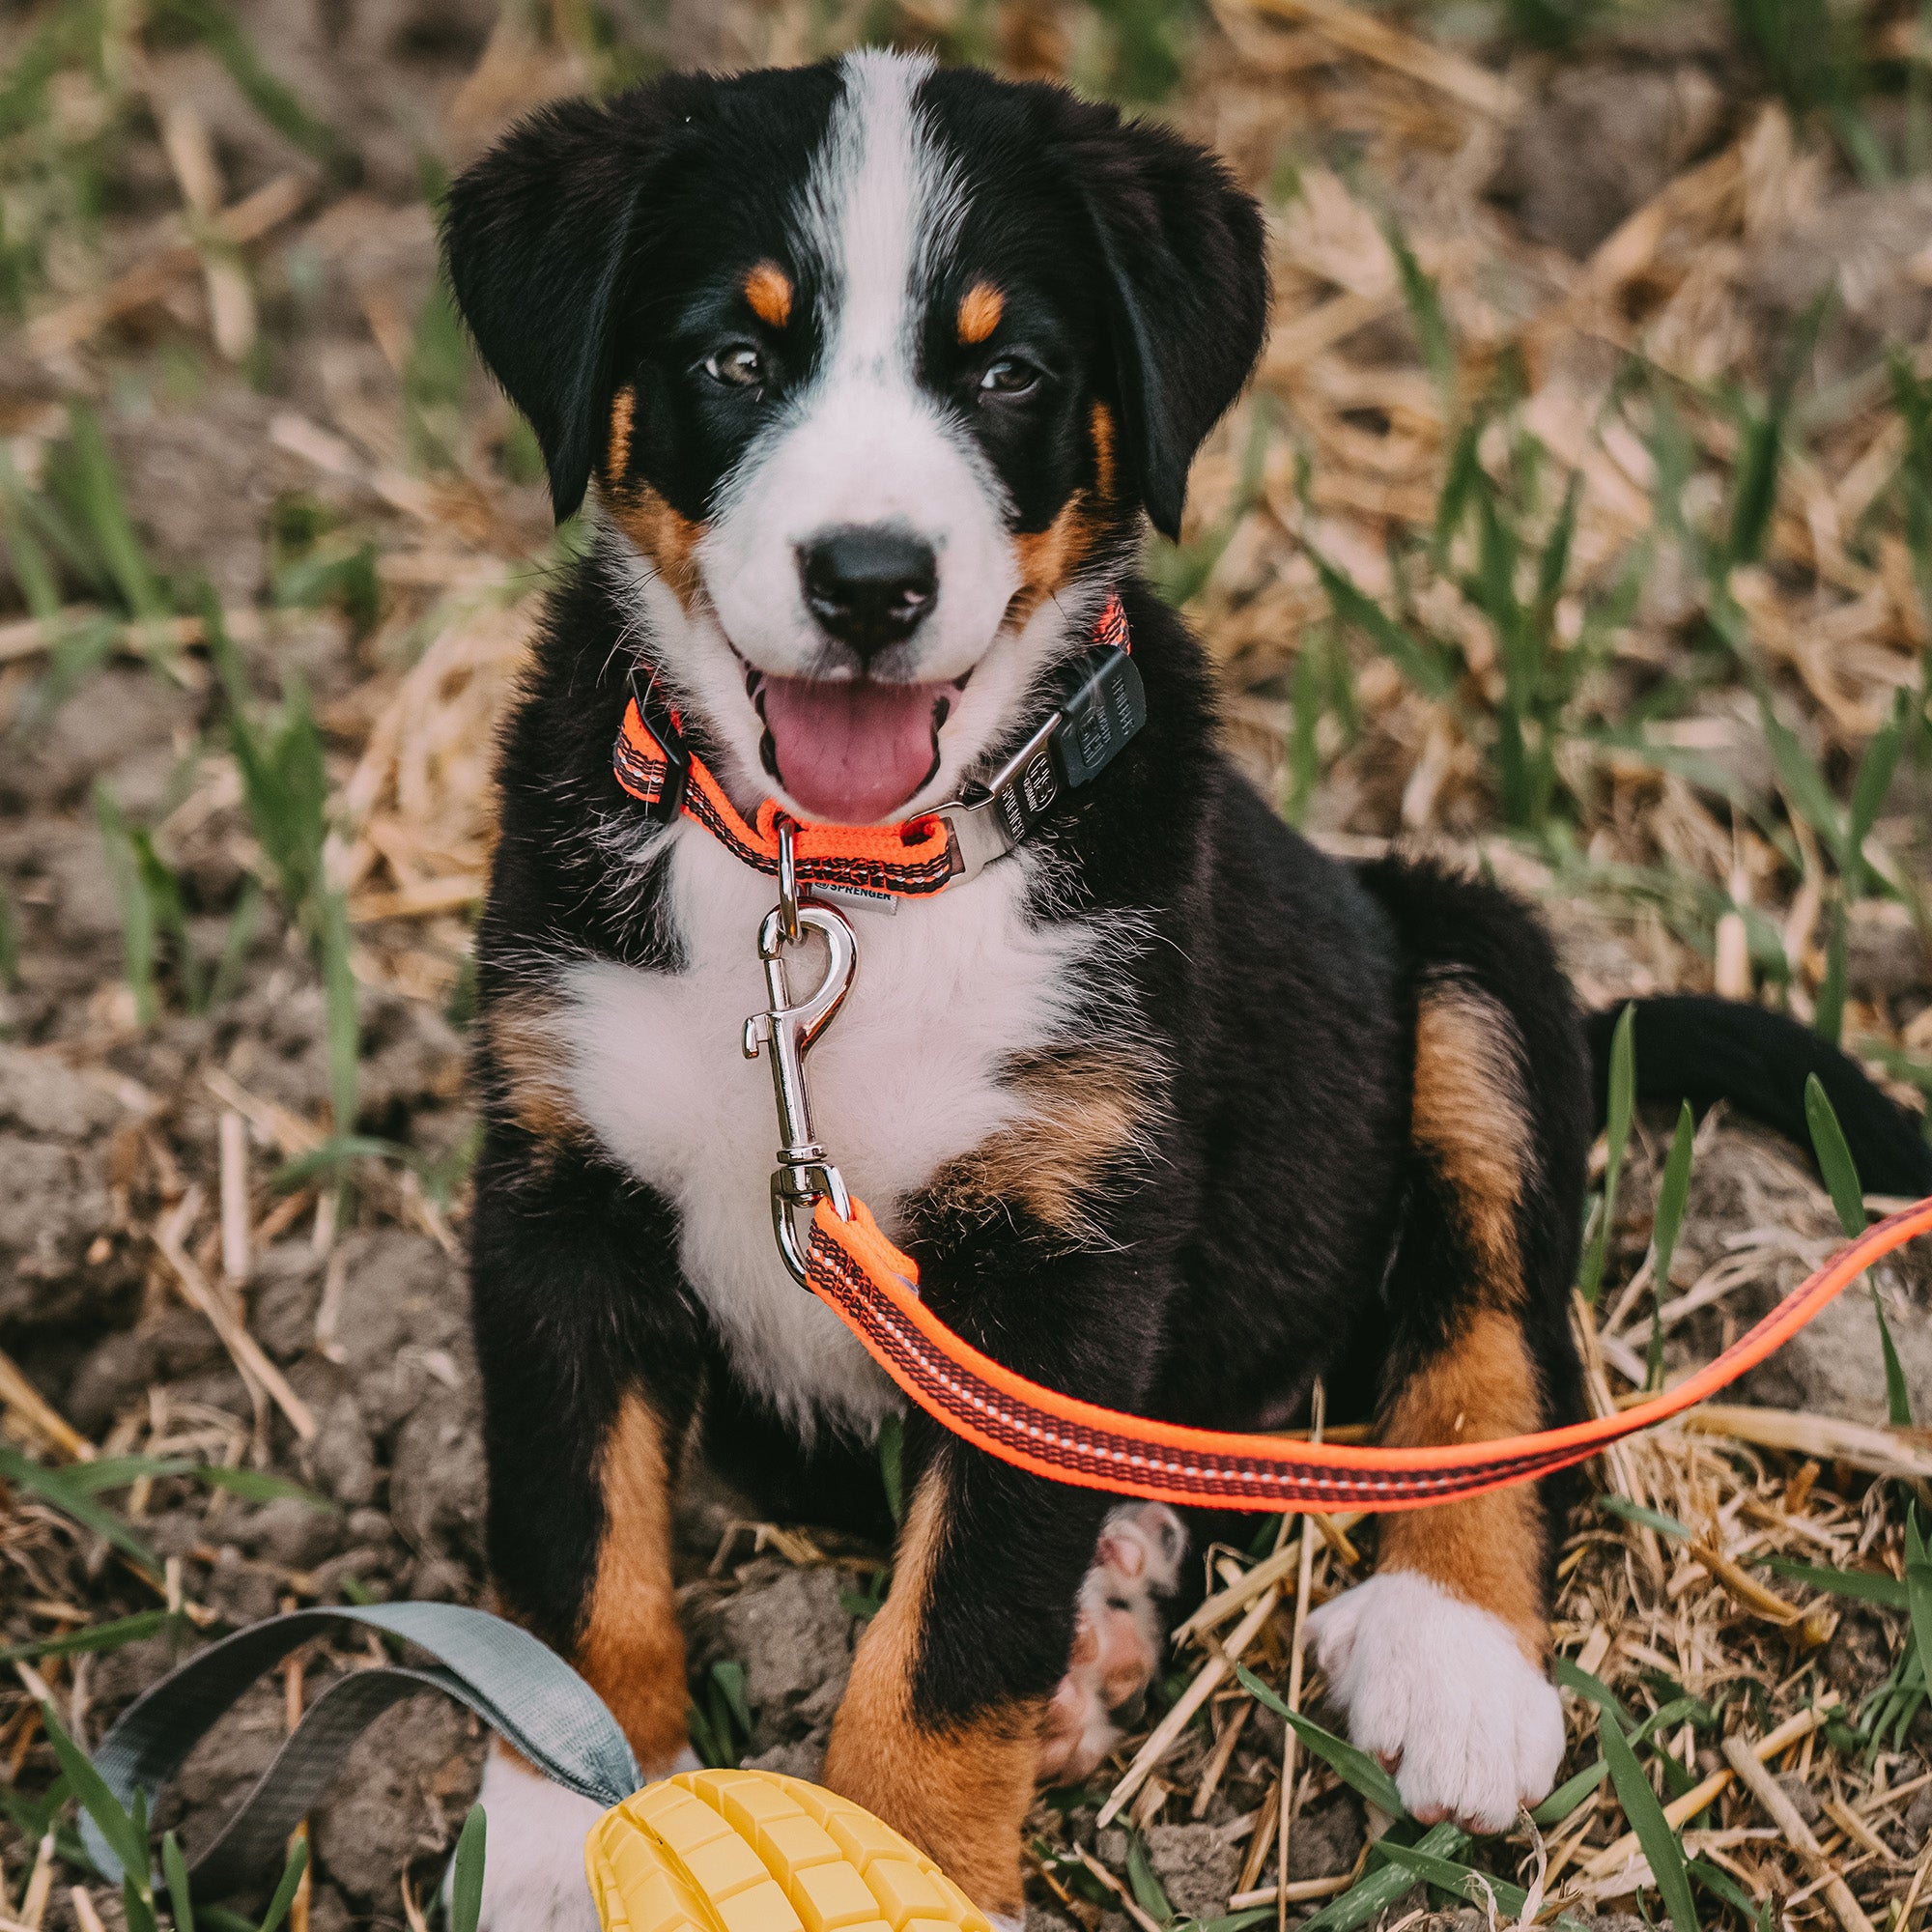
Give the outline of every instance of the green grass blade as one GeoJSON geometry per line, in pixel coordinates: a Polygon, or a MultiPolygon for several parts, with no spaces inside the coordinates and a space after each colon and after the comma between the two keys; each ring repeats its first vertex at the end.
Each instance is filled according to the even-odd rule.
{"type": "Polygon", "coordinates": [[[881,1479],[894,1524],[902,1525],[904,1518],[904,1503],[902,1470],[903,1437],[903,1422],[897,1414],[890,1413],[881,1420],[877,1441],[881,1479]]]}
{"type": "Polygon", "coordinates": [[[1559,1656],[1553,1661],[1552,1677],[1558,1686],[1572,1690],[1599,1708],[1614,1713],[1622,1724],[1629,1725],[1634,1719],[1612,1690],[1600,1679],[1568,1658],[1559,1656]]]}
{"type": "Polygon", "coordinates": [[[1129,1831],[1125,1874],[1137,1905],[1161,1926],[1172,1926],[1178,1916],[1153,1869],[1144,1836],[1139,1831],[1129,1831]]]}
{"type": "Polygon", "coordinates": [[[1846,842],[1840,857],[1840,871],[1846,893],[1854,898],[1862,894],[1866,867],[1862,848],[1889,790],[1903,746],[1902,706],[1894,712],[1894,719],[1873,736],[1861,761],[1849,809],[1846,842]]]}
{"type": "Polygon", "coordinates": [[[156,910],[141,869],[133,837],[125,813],[104,780],[97,779],[93,791],[95,812],[121,915],[124,975],[133,997],[136,1020],[142,1027],[152,1025],[159,1012],[155,977],[157,942],[156,910]]]}
{"type": "Polygon", "coordinates": [[[123,1552],[157,1578],[163,1569],[158,1556],[137,1538],[118,1515],[93,1500],[80,1486],[68,1479],[65,1473],[40,1464],[0,1441],[0,1478],[42,1498],[123,1552]]]}
{"type": "Polygon", "coordinates": [[[113,461],[97,413],[84,403],[70,403],[71,467],[68,473],[75,509],[84,521],[106,568],[129,613],[142,620],[156,620],[169,615],[169,607],[126,509],[113,461]]]}
{"type": "Polygon", "coordinates": [[[1587,1302],[1594,1304],[1601,1289],[1622,1164],[1625,1156],[1634,1105],[1634,1005],[1626,1003],[1613,1031],[1608,1071],[1605,1137],[1606,1162],[1602,1210],[1593,1236],[1585,1250],[1579,1273],[1579,1288],[1587,1302]]]}
{"type": "Polygon", "coordinates": [[[258,1503],[283,1499],[297,1500],[317,1513],[336,1514],[342,1506],[293,1480],[269,1471],[206,1463],[193,1465],[186,1473],[205,1484],[258,1503]]]}
{"type": "Polygon", "coordinates": [[[52,1656],[111,1651],[179,1626],[178,1613],[156,1608],[39,1641],[25,1642],[0,1649],[0,1665],[52,1656]]]}
{"type": "Polygon", "coordinates": [[[1662,1806],[1613,1713],[1600,1709],[1598,1727],[1601,1748],[1621,1805],[1644,1854],[1677,1932],[1697,1932],[1697,1917],[1681,1842],[1665,1818],[1662,1806]]]}
{"type": "Polygon", "coordinates": [[[1816,1073],[1807,1076],[1804,1092],[1805,1116],[1818,1164],[1846,1237],[1856,1238],[1863,1234],[1866,1224],[1861,1186],[1856,1165],[1832,1104],[1816,1073]]]}
{"type": "Polygon", "coordinates": [[[1325,1762],[1352,1788],[1393,1817],[1407,1815],[1395,1780],[1373,1756],[1345,1742],[1292,1709],[1265,1683],[1240,1662],[1234,1667],[1244,1690],[1292,1726],[1304,1747],[1325,1762]]]}
{"type": "Polygon", "coordinates": [[[1438,646],[1413,638],[1345,574],[1310,547],[1308,553],[1320,577],[1338,623],[1360,632],[1376,649],[1391,661],[1413,687],[1435,701],[1446,702],[1454,696],[1457,681],[1455,669],[1438,646]]]}
{"type": "Polygon", "coordinates": [[[448,1918],[448,1932],[475,1932],[479,1921],[486,1855],[487,1820],[481,1804],[471,1806],[463,1827],[455,1853],[448,1918]]]}
{"type": "Polygon", "coordinates": [[[1774,766],[1789,809],[1798,813],[1834,853],[1842,852],[1845,841],[1838,808],[1820,768],[1792,730],[1777,718],[1768,691],[1760,686],[1757,693],[1760,721],[1773,754],[1774,766]]]}
{"type": "Polygon", "coordinates": [[[1816,997],[1812,1030],[1834,1046],[1841,1041],[1848,977],[1847,941],[1847,910],[1842,891],[1832,905],[1827,950],[1827,966],[1816,997]]]}
{"type": "Polygon", "coordinates": [[[1669,1271],[1687,1203],[1692,1165],[1695,1123],[1689,1102],[1683,1104],[1660,1185],[1653,1229],[1655,1294],[1660,1302],[1667,1295],[1669,1271]]]}
{"type": "Polygon", "coordinates": [[[1853,1571],[1813,1565],[1783,1556],[1768,1555],[1749,1560],[1772,1574],[1833,1594],[1898,1609],[1909,1608],[1908,1584],[1885,1573],[1853,1571]]]}
{"type": "MultiPolygon", "coordinates": [[[[1388,1861],[1299,1925],[1298,1932],[1352,1932],[1373,1919],[1413,1888],[1414,1875],[1404,1867],[1388,1861]]],[[[1431,1829],[1412,1848],[1420,1854],[1452,1858],[1469,1844],[1468,1834],[1453,1824],[1445,1822],[1431,1829]]],[[[1274,1916],[1275,1907],[1262,1908],[1270,1918],[1274,1916]]]]}
{"type": "Polygon", "coordinates": [[[308,1841],[305,1833],[294,1839],[285,1867],[268,1911],[261,1922],[258,1932],[276,1932],[291,1909],[308,1862],[308,1841]]]}
{"type": "Polygon", "coordinates": [[[1909,1388],[1895,1347],[1881,1296],[1874,1281],[1870,1289],[1872,1306],[1877,1321],[1888,1397],[1889,1421],[1893,1428],[1910,1428],[1915,1425],[1909,1388]]]}
{"type": "Polygon", "coordinates": [[[145,1888],[150,1868],[150,1856],[143,1818],[126,1812],[84,1752],[71,1741],[50,1703],[41,1704],[43,1726],[71,1788],[123,1866],[130,1882],[145,1888]]]}
{"type": "Polygon", "coordinates": [[[1382,223],[1382,232],[1397,265],[1405,299],[1426,365],[1445,404],[1453,411],[1458,385],[1458,364],[1455,344],[1435,281],[1423,270],[1399,224],[1391,218],[1382,223]]]}
{"type": "Polygon", "coordinates": [[[4,885],[0,883],[0,987],[10,987],[17,983],[19,964],[18,931],[12,899],[4,885]]]}
{"type": "Polygon", "coordinates": [[[162,1842],[162,1865],[176,1932],[195,1932],[195,1921],[185,1864],[177,1836],[171,1830],[163,1833],[162,1842]]]}

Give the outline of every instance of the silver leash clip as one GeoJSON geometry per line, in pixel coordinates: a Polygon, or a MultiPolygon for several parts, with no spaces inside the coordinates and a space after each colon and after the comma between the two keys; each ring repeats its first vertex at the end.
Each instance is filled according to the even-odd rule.
{"type": "Polygon", "coordinates": [[[790,863],[792,829],[787,821],[779,821],[781,902],[762,921],[757,941],[770,1006],[745,1021],[742,1051],[751,1060],[768,1048],[781,1140],[770,1186],[775,1237],[787,1268],[802,1286],[808,1282],[806,1241],[801,1240],[794,1214],[828,1198],[842,1220],[851,1217],[851,1203],[841,1176],[814,1136],[803,1058],[837,1012],[851,984],[856,966],[856,941],[850,924],[834,907],[798,896],[795,869],[790,863]],[[785,957],[786,948],[801,943],[808,931],[819,933],[830,951],[827,971],[817,987],[803,1000],[793,1001],[785,957]]]}

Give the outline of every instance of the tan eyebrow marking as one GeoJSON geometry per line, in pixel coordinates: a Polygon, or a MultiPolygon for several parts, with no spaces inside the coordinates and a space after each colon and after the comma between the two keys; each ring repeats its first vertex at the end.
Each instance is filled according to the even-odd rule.
{"type": "Polygon", "coordinates": [[[766,260],[753,266],[744,279],[743,292],[754,314],[771,327],[783,327],[788,322],[794,295],[792,282],[776,263],[766,260]]]}
{"type": "Polygon", "coordinates": [[[628,384],[618,391],[613,401],[608,455],[608,472],[613,481],[622,479],[627,469],[635,405],[635,391],[628,384]]]}
{"type": "Polygon", "coordinates": [[[971,345],[984,342],[998,326],[1004,311],[1004,298],[1001,292],[985,281],[978,281],[970,287],[961,300],[957,320],[957,335],[962,344],[971,345]]]}

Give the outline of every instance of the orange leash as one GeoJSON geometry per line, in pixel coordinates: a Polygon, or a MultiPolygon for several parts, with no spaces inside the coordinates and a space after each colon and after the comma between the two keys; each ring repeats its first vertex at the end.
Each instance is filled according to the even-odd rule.
{"type": "Polygon", "coordinates": [[[1733,1345],[1677,1386],[1616,1415],[1471,1446],[1395,1448],[1299,1442],[1167,1424],[1101,1407],[1040,1385],[994,1361],[941,1321],[917,1294],[918,1265],[886,1238],[864,1205],[853,1200],[851,1220],[841,1220],[828,1200],[817,1202],[808,1255],[808,1285],[843,1321],[907,1396],[951,1432],[1017,1468],[1062,1483],[1178,1505],[1275,1512],[1309,1507],[1383,1512],[1425,1507],[1554,1473],[1709,1399],[1766,1359],[1880,1258],[1932,1230],[1932,1196],[1879,1222],[1843,1249],[1733,1345]]]}
{"type": "Polygon", "coordinates": [[[1094,660],[1052,716],[975,799],[960,798],[895,826],[798,825],[767,798],[748,822],[683,739],[674,715],[649,724],[636,696],[627,706],[612,761],[618,783],[657,817],[693,816],[746,863],[779,879],[780,899],[757,935],[771,1007],[747,1020],[745,1053],[770,1062],[781,1141],[770,1190],[775,1235],[788,1269],[838,1315],[907,1397],[951,1432],[1015,1467],[1062,1483],[1173,1504],[1267,1511],[1347,1507],[1374,1513],[1426,1507],[1554,1473],[1709,1399],[1763,1361],[1879,1259],[1932,1229],[1932,1197],[1887,1218],[1851,1243],[1720,1355],[1670,1390],[1612,1416],[1479,1444],[1403,1448],[1309,1443],[1174,1425],[1108,1409],[1043,1386],[996,1362],[945,1324],[919,1297],[917,1264],[892,1244],[845,1184],[811,1127],[803,1059],[846,996],[856,958],[856,935],[837,908],[802,896],[812,884],[886,898],[930,895],[1013,850],[1062,795],[1092,781],[1139,728],[1146,711],[1122,601],[1110,594],[1093,628],[1094,660]],[[794,1001],[784,957],[810,925],[826,941],[831,964],[815,991],[794,1001]],[[801,1242],[794,1213],[811,1207],[810,1236],[801,1242]]]}

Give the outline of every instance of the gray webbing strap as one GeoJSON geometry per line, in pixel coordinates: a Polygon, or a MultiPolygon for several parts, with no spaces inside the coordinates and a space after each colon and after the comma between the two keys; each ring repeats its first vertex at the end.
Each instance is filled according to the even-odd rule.
{"type": "MultiPolygon", "coordinates": [[[[300,1645],[347,1622],[363,1625],[414,1645],[439,1660],[437,1666],[379,1665],[354,1671],[328,1686],[217,1835],[190,1860],[189,1876],[197,1895],[218,1899],[280,1865],[288,1835],[333,1780],[354,1743],[383,1710],[423,1689],[439,1689],[470,1708],[534,1767],[567,1788],[607,1807],[633,1794],[641,1781],[628,1743],[603,1701],[565,1662],[528,1633],[482,1610],[446,1603],[301,1609],[251,1625],[198,1654],[142,1695],[112,1726],[94,1756],[95,1767],[118,1802],[129,1809],[136,1789],[144,1793],[151,1816],[160,1788],[197,1744],[252,1684],[300,1645]]],[[[82,1820],[82,1836],[95,1866],[112,1883],[124,1877],[122,1864],[89,1817],[82,1820]]]]}

